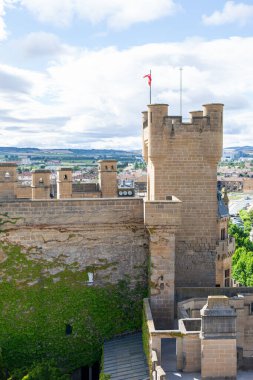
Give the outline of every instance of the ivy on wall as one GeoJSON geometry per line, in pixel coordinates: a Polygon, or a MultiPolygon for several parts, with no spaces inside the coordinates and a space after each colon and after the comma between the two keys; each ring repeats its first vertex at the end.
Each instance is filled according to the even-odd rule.
{"type": "Polygon", "coordinates": [[[140,329],[141,325],[142,300],[146,295],[146,285],[141,281],[133,288],[127,278],[114,285],[107,285],[103,287],[87,285],[88,273],[92,268],[93,272],[105,269],[109,265],[116,267],[116,263],[102,263],[98,266],[81,271],[74,270],[74,265],[66,267],[61,273],[50,274],[51,263],[44,260],[33,260],[26,255],[24,248],[3,241],[0,245],[0,311],[0,344],[2,348],[6,366],[11,371],[17,368],[28,367],[43,360],[54,359],[58,366],[67,373],[79,367],[92,364],[100,358],[103,341],[123,332],[140,329]]]}
{"type": "Polygon", "coordinates": [[[152,376],[152,365],[151,354],[149,344],[149,338],[150,340],[149,333],[147,319],[145,313],[145,307],[143,303],[142,327],[142,336],[143,350],[145,354],[147,362],[149,369],[150,379],[152,376]]]}

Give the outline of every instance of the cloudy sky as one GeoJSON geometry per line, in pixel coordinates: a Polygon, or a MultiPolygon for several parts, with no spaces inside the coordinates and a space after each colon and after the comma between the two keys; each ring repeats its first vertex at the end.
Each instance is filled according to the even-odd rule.
{"type": "Polygon", "coordinates": [[[153,78],[153,102],[170,103],[170,114],[179,114],[179,68],[183,67],[183,116],[187,121],[189,111],[201,109],[202,104],[210,102],[220,102],[225,104],[224,126],[224,146],[253,145],[253,1],[193,0],[0,0],[0,146],[72,148],[106,148],[137,149],[141,148],[141,114],[149,100],[149,88],[143,76],[152,70],[153,78]]]}

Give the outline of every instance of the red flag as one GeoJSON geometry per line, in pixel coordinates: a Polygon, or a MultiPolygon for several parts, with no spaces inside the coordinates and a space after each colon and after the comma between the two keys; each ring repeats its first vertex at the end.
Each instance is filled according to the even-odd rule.
{"type": "Polygon", "coordinates": [[[148,85],[151,86],[152,79],[151,74],[152,73],[145,75],[144,74],[143,78],[148,78],[148,85]]]}

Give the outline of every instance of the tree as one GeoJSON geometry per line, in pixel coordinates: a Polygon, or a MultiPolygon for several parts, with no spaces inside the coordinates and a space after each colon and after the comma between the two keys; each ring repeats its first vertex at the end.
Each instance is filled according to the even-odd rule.
{"type": "Polygon", "coordinates": [[[69,380],[71,376],[67,375],[63,375],[53,362],[45,362],[38,364],[31,369],[28,373],[28,374],[23,377],[22,380],[69,380]]]}
{"type": "Polygon", "coordinates": [[[253,284],[253,252],[251,251],[247,251],[245,247],[241,248],[238,248],[235,252],[232,259],[233,271],[233,277],[236,281],[242,285],[247,286],[252,286],[253,284]]]}
{"type": "Polygon", "coordinates": [[[236,249],[232,259],[232,273],[233,277],[236,281],[242,285],[247,286],[253,286],[253,242],[250,241],[249,236],[252,227],[253,217],[253,212],[248,212],[245,210],[240,211],[240,216],[244,224],[244,228],[239,227],[234,224],[229,224],[229,234],[235,237],[236,245],[236,249]]]}

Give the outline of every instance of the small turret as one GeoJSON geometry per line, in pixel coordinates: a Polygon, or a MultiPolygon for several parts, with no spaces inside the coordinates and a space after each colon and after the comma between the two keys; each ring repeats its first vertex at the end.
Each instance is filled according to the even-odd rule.
{"type": "Polygon", "coordinates": [[[148,155],[151,159],[160,157],[163,152],[162,151],[163,144],[164,138],[164,119],[168,114],[168,104],[153,104],[148,106],[148,118],[149,134],[148,138],[149,142],[148,149],[148,155]]]}
{"type": "Polygon", "coordinates": [[[33,200],[38,199],[49,199],[50,197],[50,176],[51,172],[48,170],[33,170],[32,173],[32,198],[33,200]]]}
{"type": "Polygon", "coordinates": [[[59,168],[57,172],[57,199],[70,198],[72,197],[72,169],[70,168],[59,168]]]}
{"type": "Polygon", "coordinates": [[[17,173],[17,164],[15,163],[0,163],[0,198],[3,199],[12,199],[16,198],[17,173]]]}
{"type": "Polygon", "coordinates": [[[117,181],[117,161],[115,160],[100,160],[99,162],[98,160],[99,168],[99,184],[101,193],[103,198],[113,198],[117,197],[117,188],[118,190],[117,181]]]}

